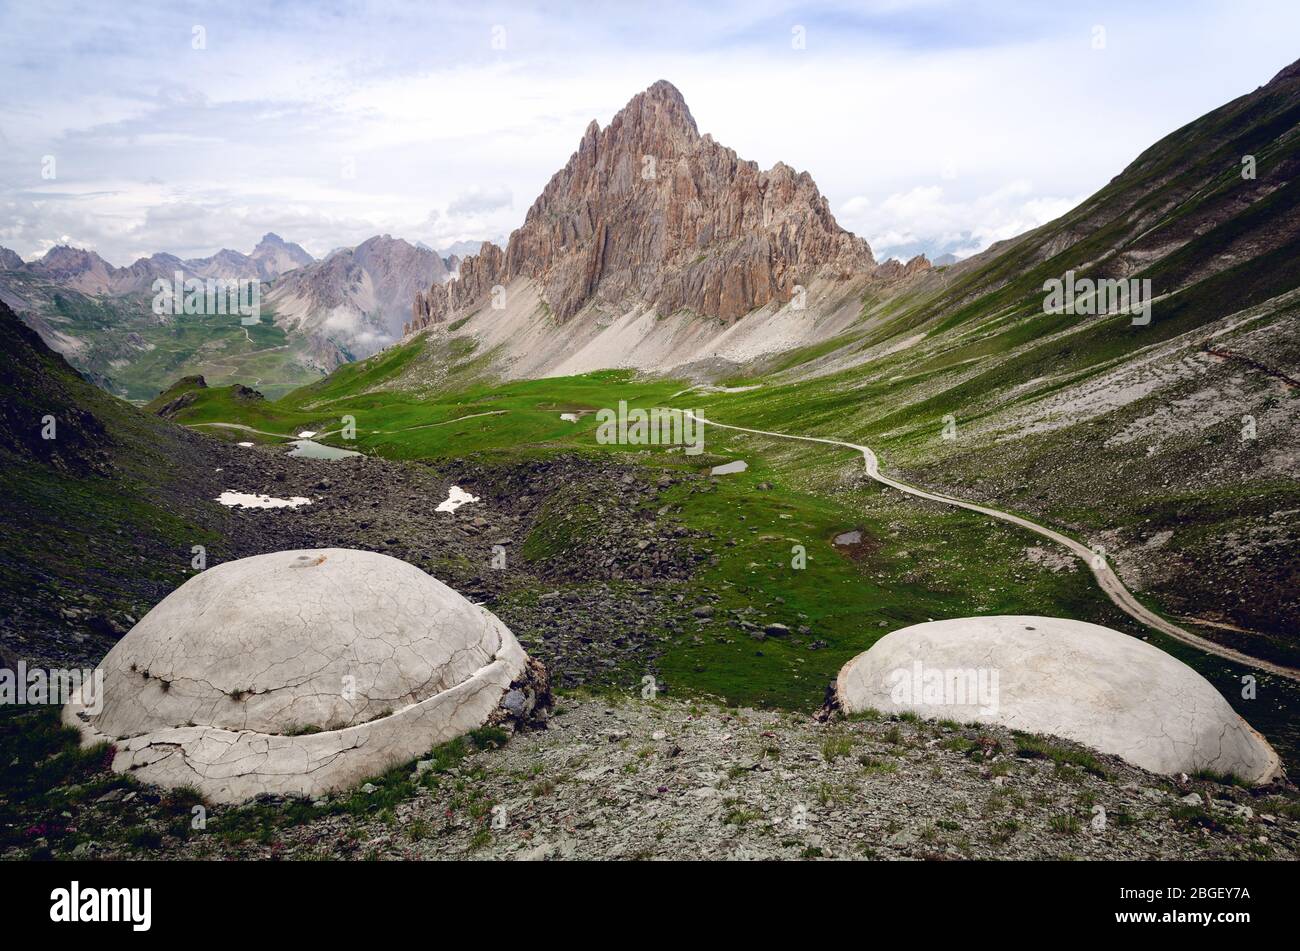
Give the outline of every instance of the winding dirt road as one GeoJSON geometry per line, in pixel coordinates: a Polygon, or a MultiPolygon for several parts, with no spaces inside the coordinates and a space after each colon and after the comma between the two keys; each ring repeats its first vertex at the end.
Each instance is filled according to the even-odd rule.
{"type": "Polygon", "coordinates": [[[877,456],[869,447],[838,440],[773,432],[720,423],[686,410],[688,414],[702,423],[724,429],[775,438],[819,443],[855,450],[863,455],[866,472],[875,481],[910,495],[980,513],[1024,528],[1050,539],[1069,550],[1088,565],[1102,590],[1116,606],[1144,625],[1201,650],[1252,668],[1300,682],[1300,670],[1257,658],[1206,639],[1168,621],[1142,605],[1124,585],[1103,558],[1082,544],[1063,534],[1019,516],[981,505],[927,491],[880,474],[877,456]]]}
{"type": "Polygon", "coordinates": [[[297,436],[262,431],[246,425],[223,422],[205,422],[203,423],[196,423],[182,424],[189,428],[216,427],[236,430],[268,436],[281,439],[296,440],[297,436]]]}

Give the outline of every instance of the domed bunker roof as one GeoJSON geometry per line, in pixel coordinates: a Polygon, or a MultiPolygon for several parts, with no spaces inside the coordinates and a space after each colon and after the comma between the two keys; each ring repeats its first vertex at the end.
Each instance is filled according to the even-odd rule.
{"type": "Polygon", "coordinates": [[[313,795],[360,781],[486,722],[506,692],[530,670],[528,658],[508,628],[496,617],[414,566],[385,555],[346,548],[269,553],[218,565],[191,578],[148,613],[104,658],[102,696],[67,706],[64,719],[81,729],[87,742],[108,739],[118,746],[114,767],[163,785],[193,785],[214,801],[240,801],[264,793],[313,795]]]}
{"type": "Polygon", "coordinates": [[[1239,716],[1215,688],[1191,668],[1150,644],[1102,626],[1070,619],[1026,616],[994,616],[953,619],[917,624],[890,633],[843,666],[834,687],[839,707],[848,714],[874,709],[889,713],[913,712],[929,718],[995,723],[1027,732],[1057,735],[1120,757],[1146,770],[1166,774],[1204,770],[1233,774],[1254,784],[1271,780],[1280,774],[1280,760],[1267,741],[1239,716]]]}

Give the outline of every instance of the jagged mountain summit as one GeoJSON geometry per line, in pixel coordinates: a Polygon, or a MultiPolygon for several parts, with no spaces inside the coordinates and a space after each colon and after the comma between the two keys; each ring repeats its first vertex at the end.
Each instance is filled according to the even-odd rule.
{"type": "Polygon", "coordinates": [[[280,275],[311,263],[315,260],[310,253],[295,243],[286,242],[274,233],[267,233],[262,238],[250,256],[250,260],[255,263],[263,280],[270,280],[280,275]]]}
{"type": "MultiPolygon", "coordinates": [[[[866,241],[839,227],[811,177],[780,163],[765,172],[699,130],[679,90],[662,79],[634,97],[603,130],[593,119],[565,167],[554,175],[504,249],[490,243],[462,262],[459,280],[416,296],[409,331],[442,322],[478,305],[493,288],[524,277],[534,283],[538,296],[561,326],[589,305],[617,309],[632,301],[643,302],[662,317],[684,311],[730,323],[770,303],[787,303],[817,277],[898,276],[899,267],[879,268],[866,241]]],[[[906,266],[912,272],[929,267],[922,257],[906,266]]]]}

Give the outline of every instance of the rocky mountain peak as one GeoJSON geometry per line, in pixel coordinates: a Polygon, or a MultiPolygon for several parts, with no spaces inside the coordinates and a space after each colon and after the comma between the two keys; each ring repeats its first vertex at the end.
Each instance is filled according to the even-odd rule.
{"type": "Polygon", "coordinates": [[[311,256],[295,243],[286,241],[276,233],[267,231],[259,240],[254,249],[254,254],[259,250],[284,249],[294,253],[300,252],[310,258],[311,256]]]}
{"type": "Polygon", "coordinates": [[[58,245],[49,249],[40,260],[42,264],[51,269],[74,269],[83,270],[88,268],[106,264],[97,252],[68,245],[58,245]]]}
{"type": "Polygon", "coordinates": [[[260,240],[248,258],[249,262],[256,268],[257,274],[262,280],[271,280],[280,275],[294,269],[311,263],[315,260],[313,256],[300,246],[295,243],[285,241],[273,232],[267,232],[260,240]]]}
{"type": "Polygon", "coordinates": [[[30,263],[26,269],[47,280],[65,284],[84,293],[100,293],[107,289],[111,283],[114,268],[95,251],[63,245],[58,245],[50,249],[39,259],[30,263]]]}
{"type": "Polygon", "coordinates": [[[479,254],[461,262],[460,279],[417,295],[408,330],[416,330],[480,304],[492,287],[522,277],[533,280],[557,321],[564,323],[589,305],[613,310],[642,303],[663,315],[684,309],[730,322],[768,303],[789,301],[798,287],[819,276],[845,277],[873,272],[876,263],[866,242],[839,227],[811,177],[780,162],[766,173],[707,135],[701,136],[681,92],[662,79],[633,97],[603,129],[593,120],[566,165],[551,178],[504,249],[485,244],[479,254]]]}
{"type": "MultiPolygon", "coordinates": [[[[606,143],[607,147],[628,149],[643,145],[662,150],[668,145],[688,146],[700,138],[695,121],[680,91],[668,81],[660,80],[646,90],[636,95],[610,122],[606,143]]],[[[593,121],[587,133],[597,124],[593,121]]]]}

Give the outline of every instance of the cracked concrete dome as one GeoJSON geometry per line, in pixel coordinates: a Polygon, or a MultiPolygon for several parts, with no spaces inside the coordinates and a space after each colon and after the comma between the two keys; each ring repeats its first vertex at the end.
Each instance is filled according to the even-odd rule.
{"type": "Polygon", "coordinates": [[[843,666],[834,688],[841,709],[850,714],[873,709],[888,713],[914,712],[928,718],[994,723],[1019,730],[1063,737],[1121,758],[1148,771],[1165,774],[1205,770],[1232,774],[1252,783],[1266,782],[1280,775],[1280,759],[1265,739],[1240,717],[1212,685],[1187,665],[1152,645],[1109,628],[1070,619],[1027,616],[989,616],[927,622],[893,631],[843,666]]]}
{"type": "Polygon", "coordinates": [[[527,656],[503,622],[418,568],[386,555],[347,548],[275,552],[216,565],[189,579],[150,611],[102,660],[103,692],[65,707],[64,719],[82,731],[85,742],[108,740],[118,747],[113,768],[165,786],[192,785],[214,802],[240,802],[262,793],[315,795],[359,782],[484,723],[530,666],[527,656]]]}

